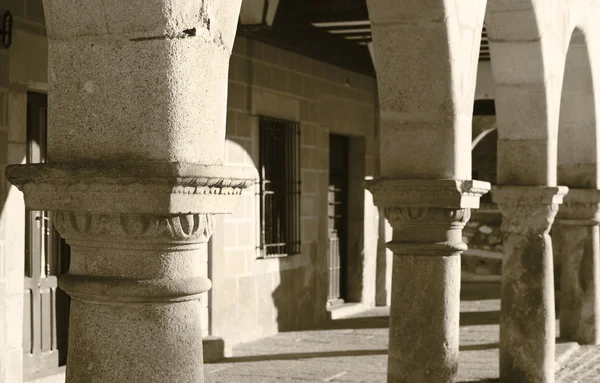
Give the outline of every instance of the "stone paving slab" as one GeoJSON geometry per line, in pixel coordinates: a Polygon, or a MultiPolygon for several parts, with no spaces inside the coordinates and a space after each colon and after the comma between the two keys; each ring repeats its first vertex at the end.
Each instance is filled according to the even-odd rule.
{"type": "Polygon", "coordinates": [[[567,365],[556,374],[556,383],[596,383],[600,382],[600,346],[581,346],[568,361],[567,365]]]}
{"type": "MultiPolygon", "coordinates": [[[[386,383],[389,308],[383,307],[373,309],[352,317],[330,321],[308,331],[286,332],[251,343],[240,345],[234,348],[234,356],[217,363],[207,364],[205,368],[205,383],[335,382],[386,383]]],[[[499,313],[500,305],[498,284],[465,284],[462,289],[461,313],[459,382],[497,382],[498,372],[499,313]]],[[[563,343],[559,341],[556,345],[559,371],[557,375],[558,381],[573,383],[576,376],[579,382],[600,382],[600,348],[579,348],[575,343],[563,343]],[[571,356],[567,363],[565,359],[571,356]]]]}

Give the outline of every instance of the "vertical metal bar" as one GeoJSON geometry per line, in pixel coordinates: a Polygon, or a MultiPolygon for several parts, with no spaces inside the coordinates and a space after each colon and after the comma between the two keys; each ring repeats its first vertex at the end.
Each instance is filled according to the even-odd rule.
{"type": "Polygon", "coordinates": [[[263,119],[263,138],[264,150],[263,148],[264,158],[265,178],[264,182],[265,194],[264,198],[265,202],[265,217],[264,228],[265,232],[264,253],[267,257],[269,253],[269,249],[267,245],[271,242],[271,235],[270,228],[272,224],[271,209],[271,196],[268,191],[271,186],[270,182],[271,172],[269,160],[269,153],[268,126],[263,119]]]}
{"type": "Polygon", "coordinates": [[[291,121],[289,128],[290,145],[289,146],[290,153],[288,155],[290,166],[289,193],[289,231],[288,240],[290,244],[289,247],[290,254],[296,254],[296,238],[294,233],[296,216],[295,205],[295,197],[296,199],[295,188],[296,177],[295,170],[295,162],[294,160],[296,143],[295,136],[295,123],[291,121]]]}
{"type": "Polygon", "coordinates": [[[259,181],[260,183],[259,187],[260,215],[260,241],[259,245],[261,256],[264,256],[265,234],[265,193],[264,191],[265,187],[264,180],[265,182],[264,157],[264,128],[263,121],[260,116],[258,120],[259,122],[259,165],[260,177],[259,181]]]}
{"type": "MultiPolygon", "coordinates": [[[[273,164],[272,151],[272,133],[270,125],[268,121],[266,121],[267,133],[266,138],[267,166],[269,170],[268,175],[269,180],[268,209],[269,209],[268,216],[269,222],[267,222],[268,233],[267,245],[270,245],[274,243],[274,228],[276,224],[274,217],[275,196],[274,192],[275,192],[276,173],[275,164],[273,164]]],[[[267,255],[270,255],[272,251],[272,247],[268,246],[267,249],[267,255]]]]}
{"type": "Polygon", "coordinates": [[[294,156],[295,182],[296,193],[295,195],[296,199],[295,210],[295,225],[294,229],[295,233],[296,252],[300,254],[301,248],[301,208],[300,204],[301,192],[301,164],[300,159],[301,147],[300,124],[296,122],[295,131],[295,149],[294,156]]]}
{"type": "Polygon", "coordinates": [[[273,189],[276,194],[274,200],[276,202],[275,207],[275,217],[276,225],[274,233],[276,237],[275,242],[277,245],[275,248],[278,255],[281,251],[280,243],[282,239],[281,236],[281,186],[282,162],[280,157],[281,137],[281,133],[275,126],[271,126],[276,138],[273,142],[272,148],[273,160],[277,167],[274,179],[278,182],[275,184],[273,189]]]}
{"type": "Polygon", "coordinates": [[[289,250],[288,221],[290,213],[288,209],[289,203],[289,190],[288,183],[290,174],[289,171],[290,166],[288,149],[289,147],[289,138],[288,123],[282,121],[280,125],[283,131],[283,145],[281,145],[281,155],[283,171],[282,176],[283,181],[282,186],[283,197],[282,202],[283,207],[282,210],[282,243],[285,243],[282,247],[283,252],[288,255],[290,254],[289,250]]]}
{"type": "Polygon", "coordinates": [[[259,121],[259,165],[261,169],[261,247],[264,256],[283,254],[292,255],[300,252],[301,238],[300,234],[301,222],[301,184],[300,153],[300,134],[299,123],[260,116],[259,121]]]}
{"type": "Polygon", "coordinates": [[[331,268],[331,258],[332,246],[332,242],[331,238],[328,238],[328,249],[327,260],[328,264],[327,268],[328,272],[328,299],[331,299],[332,295],[332,286],[331,275],[332,277],[331,268]]]}
{"type": "Polygon", "coordinates": [[[273,127],[273,131],[276,132],[276,136],[277,140],[273,142],[273,147],[274,161],[277,165],[277,184],[276,188],[277,198],[276,197],[277,204],[276,215],[277,221],[277,225],[275,233],[276,235],[276,254],[282,254],[282,248],[281,244],[283,241],[283,237],[282,233],[283,229],[283,210],[284,208],[283,203],[285,196],[283,187],[285,186],[285,180],[283,179],[285,175],[284,160],[282,157],[282,150],[285,131],[281,127],[280,125],[272,121],[273,127]]]}
{"type": "Polygon", "coordinates": [[[294,253],[294,243],[295,239],[293,235],[293,230],[294,212],[293,208],[294,198],[294,188],[293,184],[294,180],[293,155],[294,138],[293,123],[289,121],[286,125],[287,143],[286,161],[288,168],[286,184],[286,235],[286,245],[287,253],[290,255],[294,253]]]}

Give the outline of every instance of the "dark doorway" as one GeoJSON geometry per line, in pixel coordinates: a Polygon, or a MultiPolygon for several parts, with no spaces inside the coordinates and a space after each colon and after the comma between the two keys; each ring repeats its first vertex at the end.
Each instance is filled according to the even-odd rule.
{"type": "MultiPolygon", "coordinates": [[[[51,212],[26,210],[25,246],[23,344],[24,359],[23,364],[25,380],[53,373],[58,367],[66,361],[69,298],[64,292],[58,289],[57,279],[60,274],[67,271],[69,262],[69,251],[68,246],[53,227],[51,212]]],[[[27,97],[27,163],[46,163],[47,143],[47,95],[38,93],[28,92],[27,97]]]]}
{"type": "Polygon", "coordinates": [[[349,142],[348,137],[339,135],[331,134],[330,139],[329,177],[328,206],[328,224],[329,236],[328,269],[329,286],[328,293],[328,305],[343,303],[347,293],[347,270],[348,216],[347,212],[348,206],[349,159],[349,142]]]}

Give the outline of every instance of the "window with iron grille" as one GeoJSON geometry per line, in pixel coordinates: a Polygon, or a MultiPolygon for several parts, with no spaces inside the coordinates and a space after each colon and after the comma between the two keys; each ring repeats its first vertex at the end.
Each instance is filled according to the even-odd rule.
{"type": "Polygon", "coordinates": [[[299,123],[295,122],[264,117],[259,117],[259,138],[260,200],[261,224],[260,257],[264,258],[294,255],[300,253],[300,203],[301,187],[300,176],[299,123]]]}

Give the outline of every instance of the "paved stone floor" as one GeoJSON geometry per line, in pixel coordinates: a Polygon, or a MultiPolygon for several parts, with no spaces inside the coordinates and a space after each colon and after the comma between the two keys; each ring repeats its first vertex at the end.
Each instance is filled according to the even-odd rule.
{"type": "MultiPolygon", "coordinates": [[[[205,365],[206,383],[234,383],[305,382],[370,382],[384,383],[386,379],[388,332],[388,308],[376,308],[360,315],[328,322],[308,331],[286,332],[255,342],[238,346],[234,350],[234,356],[223,361],[205,365]]],[[[461,297],[461,324],[459,382],[495,382],[498,376],[498,325],[500,304],[498,284],[478,284],[471,283],[463,285],[461,297]]],[[[600,382],[600,347],[579,347],[573,343],[559,342],[557,344],[557,382],[582,383],[600,382]]]]}
{"type": "Polygon", "coordinates": [[[568,358],[565,368],[557,373],[557,383],[596,383],[600,382],[600,346],[583,346],[576,350],[570,358],[568,358]]]}

